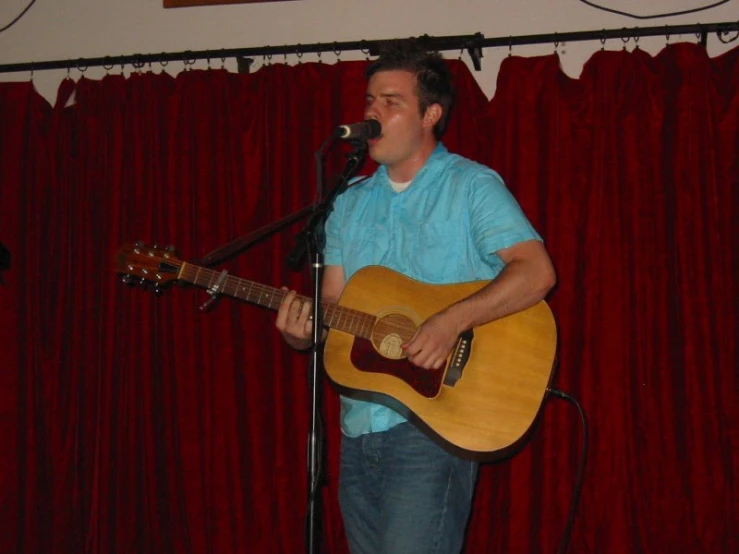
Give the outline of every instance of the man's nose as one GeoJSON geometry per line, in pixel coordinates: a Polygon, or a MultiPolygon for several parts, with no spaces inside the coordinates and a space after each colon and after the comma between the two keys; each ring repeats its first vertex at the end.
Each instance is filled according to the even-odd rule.
{"type": "Polygon", "coordinates": [[[364,114],[364,118],[367,119],[379,119],[377,111],[375,108],[375,104],[373,101],[372,103],[368,103],[365,107],[364,114]]]}

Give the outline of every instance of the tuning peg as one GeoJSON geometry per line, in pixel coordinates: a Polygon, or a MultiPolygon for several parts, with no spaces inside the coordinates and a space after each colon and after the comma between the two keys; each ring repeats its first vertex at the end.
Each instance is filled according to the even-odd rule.
{"type": "Polygon", "coordinates": [[[127,274],[128,275],[122,275],[121,280],[125,285],[130,286],[134,286],[134,284],[132,276],[127,274]]]}

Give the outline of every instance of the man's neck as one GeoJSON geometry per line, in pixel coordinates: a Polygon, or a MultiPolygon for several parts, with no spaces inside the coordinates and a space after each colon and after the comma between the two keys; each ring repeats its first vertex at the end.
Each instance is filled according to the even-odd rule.
{"type": "Polygon", "coordinates": [[[415,176],[422,168],[437,146],[437,141],[432,141],[428,143],[412,157],[396,165],[391,166],[387,166],[388,174],[389,178],[394,181],[400,183],[412,181],[415,176]]]}

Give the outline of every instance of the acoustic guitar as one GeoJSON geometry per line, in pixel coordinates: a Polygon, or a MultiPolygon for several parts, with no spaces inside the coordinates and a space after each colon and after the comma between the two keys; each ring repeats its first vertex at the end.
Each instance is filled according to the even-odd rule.
{"type": "MultiPolygon", "coordinates": [[[[413,337],[418,326],[435,313],[483,288],[489,281],[442,285],[425,284],[383,267],[369,265],[349,278],[338,304],[322,304],[323,325],[329,329],[324,351],[325,372],[342,393],[391,405],[454,447],[474,453],[494,453],[511,449],[524,437],[532,425],[543,402],[552,373],[556,349],[556,325],[548,305],[543,301],[523,311],[475,328],[461,335],[445,367],[435,370],[420,369],[405,358],[401,346],[413,337]]],[[[157,291],[176,281],[190,283],[219,295],[225,295],[276,310],[288,292],[177,259],[174,250],[135,244],[125,245],[116,256],[116,269],[127,281],[149,282],[157,291]]]]}

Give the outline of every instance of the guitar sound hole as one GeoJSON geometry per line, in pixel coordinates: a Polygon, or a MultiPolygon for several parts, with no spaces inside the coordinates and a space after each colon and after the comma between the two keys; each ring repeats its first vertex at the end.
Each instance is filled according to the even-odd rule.
{"type": "Polygon", "coordinates": [[[405,355],[401,347],[406,343],[412,339],[416,332],[417,328],[416,324],[407,316],[400,314],[389,314],[380,318],[377,322],[372,333],[372,342],[377,351],[383,356],[390,359],[403,359],[405,355]]]}

